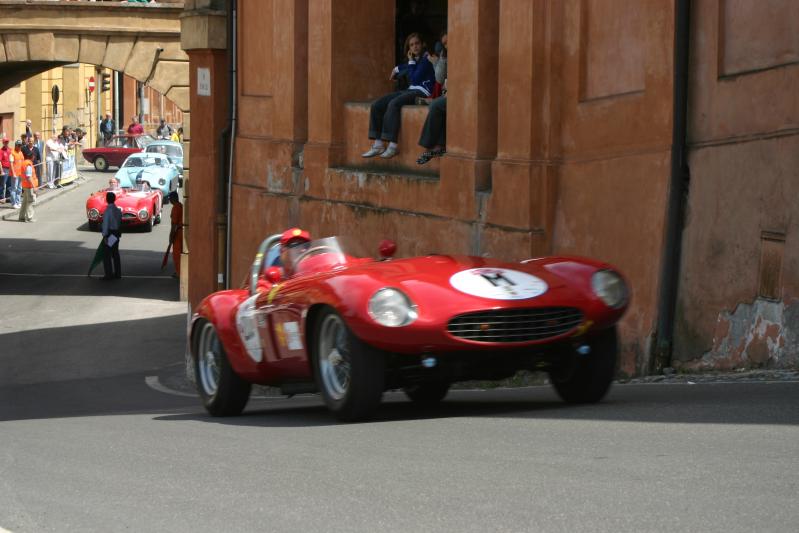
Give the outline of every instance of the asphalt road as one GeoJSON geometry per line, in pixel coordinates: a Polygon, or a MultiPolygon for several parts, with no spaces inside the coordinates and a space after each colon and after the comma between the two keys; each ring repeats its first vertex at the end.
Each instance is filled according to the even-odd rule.
{"type": "Polygon", "coordinates": [[[453,392],[438,409],[417,411],[398,393],[389,393],[375,421],[358,424],[337,424],[316,396],[252,400],[243,417],[216,420],[205,415],[196,398],[171,392],[181,380],[187,306],[177,300],[177,283],[159,270],[168,230],[165,224],[151,234],[125,233],[121,241],[124,279],[115,283],[86,278],[86,268],[100,237],[86,229],[82,205],[90,192],[99,189],[110,175],[87,173],[88,182],[38,207],[36,224],[0,222],[0,532],[79,531],[318,531],[322,532],[433,531],[483,532],[488,531],[796,531],[799,527],[799,382],[617,385],[602,404],[578,407],[562,405],[548,387],[453,392]]]}

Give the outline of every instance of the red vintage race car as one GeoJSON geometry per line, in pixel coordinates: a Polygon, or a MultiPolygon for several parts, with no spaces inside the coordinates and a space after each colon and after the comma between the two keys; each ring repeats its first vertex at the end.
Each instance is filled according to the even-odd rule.
{"type": "Polygon", "coordinates": [[[144,231],[151,232],[154,225],[160,223],[161,219],[163,202],[162,192],[158,189],[151,189],[147,182],[141,182],[130,188],[121,188],[113,182],[109,188],[95,192],[86,201],[86,211],[89,228],[94,231],[99,229],[107,206],[106,199],[106,193],[110,191],[116,195],[115,204],[122,210],[122,227],[142,227],[144,231]]]}
{"type": "Polygon", "coordinates": [[[436,255],[390,260],[394,246],[390,241],[381,244],[382,260],[371,259],[345,238],[333,237],[287,246],[279,233],[264,240],[253,263],[248,287],[209,294],[197,307],[189,331],[197,388],[207,410],[215,416],[237,415],[245,408],[253,383],[280,387],[285,394],[319,391],[328,407],[340,420],[359,420],[374,413],[385,390],[401,388],[416,404],[429,405],[443,400],[453,382],[476,379],[503,379],[523,369],[548,371],[556,391],[567,402],[597,402],[606,394],[614,376],[618,350],[616,324],[628,306],[628,286],[616,269],[602,262],[572,257],[547,257],[512,263],[479,257],[436,255]]]}

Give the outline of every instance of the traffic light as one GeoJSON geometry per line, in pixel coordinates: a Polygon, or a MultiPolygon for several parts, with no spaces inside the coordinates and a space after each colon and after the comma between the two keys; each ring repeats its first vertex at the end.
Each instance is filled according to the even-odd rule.
{"type": "Polygon", "coordinates": [[[103,73],[101,76],[101,92],[105,92],[110,90],[111,76],[110,74],[103,73]]]}

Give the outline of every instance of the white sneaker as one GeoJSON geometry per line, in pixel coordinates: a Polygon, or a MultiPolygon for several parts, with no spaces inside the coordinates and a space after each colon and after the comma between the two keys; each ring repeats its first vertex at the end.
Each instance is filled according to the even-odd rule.
{"type": "Polygon", "coordinates": [[[388,159],[393,157],[398,154],[399,151],[397,147],[393,147],[389,146],[380,156],[381,158],[388,159]]]}
{"type": "Polygon", "coordinates": [[[383,147],[372,147],[371,149],[366,152],[360,155],[365,158],[370,158],[381,154],[384,153],[385,148],[383,147]]]}
{"type": "Polygon", "coordinates": [[[21,204],[17,203],[19,204],[13,204],[13,208],[21,208],[21,204]]]}

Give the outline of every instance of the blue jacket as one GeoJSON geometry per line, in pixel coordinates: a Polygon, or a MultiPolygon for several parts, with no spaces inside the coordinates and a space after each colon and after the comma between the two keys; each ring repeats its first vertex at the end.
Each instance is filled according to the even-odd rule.
{"type": "Polygon", "coordinates": [[[410,84],[408,89],[417,89],[423,92],[427,96],[431,95],[435,81],[435,73],[433,64],[429,61],[426,52],[424,56],[417,61],[413,61],[397,66],[399,74],[407,73],[410,84]]]}

